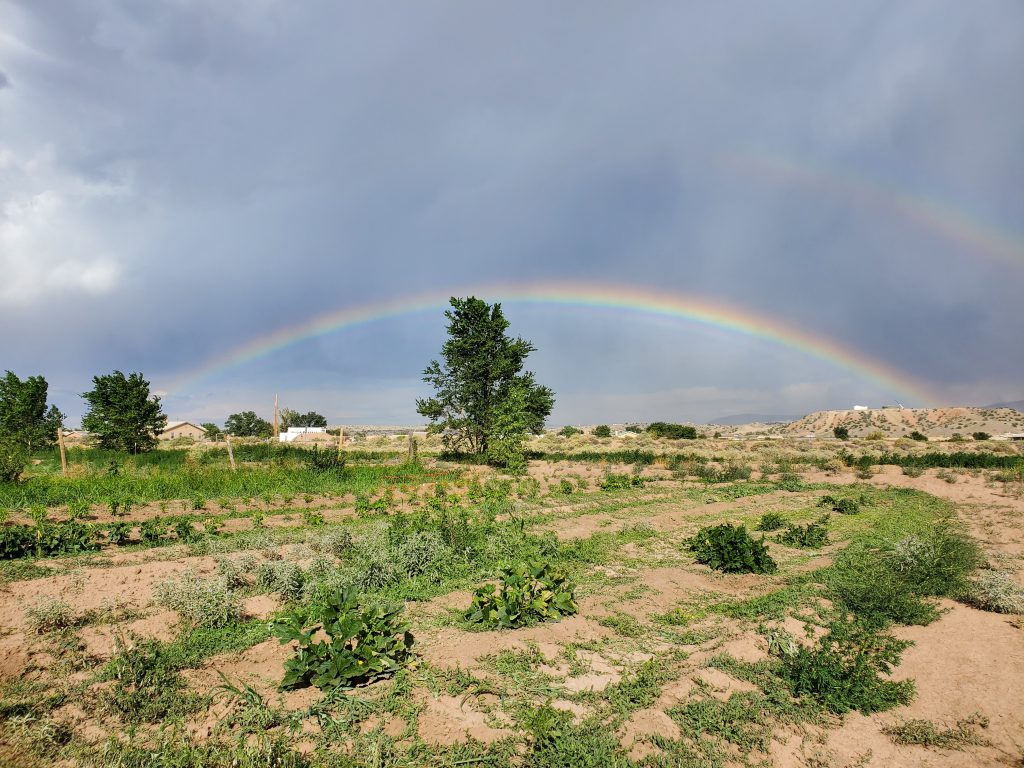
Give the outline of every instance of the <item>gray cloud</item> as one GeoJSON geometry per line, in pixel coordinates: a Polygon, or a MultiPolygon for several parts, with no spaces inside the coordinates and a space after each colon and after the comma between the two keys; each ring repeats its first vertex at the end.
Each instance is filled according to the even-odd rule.
{"type": "MultiPolygon", "coordinates": [[[[0,322],[25,330],[5,342],[3,366],[47,374],[71,393],[87,388],[89,375],[115,367],[140,369],[164,382],[244,342],[335,307],[495,281],[587,280],[681,292],[740,305],[830,338],[927,382],[950,398],[1016,399],[1024,368],[1018,337],[1024,322],[1023,174],[1024,96],[1016,81],[1024,63],[1024,8],[1009,0],[971,9],[955,2],[865,3],[840,8],[800,1],[758,7],[651,4],[638,10],[566,6],[556,15],[536,3],[507,8],[408,3],[356,8],[327,3],[144,4],[107,0],[86,6],[36,0],[0,8],[0,60],[18,88],[5,91],[5,129],[0,146],[0,260],[9,278],[0,289],[0,322]],[[985,242],[1006,231],[1011,263],[990,257],[985,242]],[[773,163],[805,170],[821,182],[764,170],[773,163]]],[[[665,324],[621,314],[514,306],[516,327],[540,346],[533,368],[563,394],[558,411],[578,421],[669,408],[696,418],[728,412],[727,402],[701,400],[696,392],[727,393],[741,410],[784,411],[826,406],[891,395],[860,377],[791,351],[679,322],[665,324]]],[[[344,412],[335,390],[419,392],[418,372],[436,352],[444,329],[440,313],[393,320],[302,345],[203,383],[168,406],[207,414],[231,407],[231,393],[289,385],[344,412]]],[[[378,417],[411,417],[412,406],[382,395],[378,417]]]]}

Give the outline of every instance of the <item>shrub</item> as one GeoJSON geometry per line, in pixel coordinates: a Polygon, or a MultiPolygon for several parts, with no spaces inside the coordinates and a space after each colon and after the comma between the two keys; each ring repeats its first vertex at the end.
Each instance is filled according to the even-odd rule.
{"type": "Polygon", "coordinates": [[[781,675],[795,696],[810,696],[831,712],[842,714],[854,709],[869,714],[909,703],[914,693],[913,680],[895,681],[884,679],[899,662],[903,651],[912,643],[884,634],[879,634],[849,618],[835,619],[829,627],[829,631],[811,648],[800,645],[782,652],[781,675]]]}
{"type": "Polygon", "coordinates": [[[238,598],[230,588],[225,578],[201,579],[195,573],[186,572],[177,579],[169,579],[157,585],[154,594],[156,602],[162,606],[178,612],[184,620],[193,626],[212,628],[227,626],[240,618],[241,608],[238,598]]]}
{"type": "Polygon", "coordinates": [[[936,619],[939,613],[936,607],[925,599],[932,597],[958,597],[968,592],[970,584],[968,578],[980,562],[980,554],[976,544],[950,523],[942,522],[924,534],[908,536],[883,548],[871,548],[861,545],[851,545],[838,556],[836,562],[826,573],[825,581],[837,597],[866,624],[878,627],[891,623],[908,624],[927,624],[936,619]]]}
{"type": "Polygon", "coordinates": [[[789,524],[779,538],[779,542],[788,545],[807,548],[819,548],[827,543],[828,537],[827,528],[819,521],[803,525],[789,524]]]}
{"type": "Polygon", "coordinates": [[[680,439],[696,439],[698,435],[696,428],[692,426],[660,422],[654,422],[649,424],[646,430],[651,436],[657,438],[680,439]]]}
{"type": "Polygon", "coordinates": [[[305,451],[303,457],[307,466],[314,472],[319,473],[338,473],[345,469],[346,457],[339,451],[332,449],[322,449],[316,446],[314,449],[305,451]]]}
{"type": "Polygon", "coordinates": [[[256,571],[256,586],[262,590],[278,593],[282,599],[289,600],[297,599],[301,594],[307,577],[299,565],[289,561],[281,560],[261,563],[256,571]]]}
{"type": "Polygon", "coordinates": [[[571,437],[575,435],[583,434],[583,430],[577,428],[569,425],[562,427],[557,434],[564,437],[571,437]]]}
{"type": "Polygon", "coordinates": [[[608,438],[612,436],[612,432],[610,426],[606,425],[597,425],[593,430],[593,435],[600,438],[608,438]]]}
{"type": "Polygon", "coordinates": [[[566,479],[562,479],[559,483],[558,489],[561,494],[566,495],[571,495],[574,493],[575,489],[571,481],[566,479]]]}
{"type": "Polygon", "coordinates": [[[34,528],[26,525],[0,525],[0,560],[14,559],[28,556],[34,551],[36,543],[36,533],[34,528]]]}
{"type": "Polygon", "coordinates": [[[0,482],[17,482],[29,461],[28,453],[17,440],[6,438],[0,438],[0,482]]]}
{"type": "Polygon", "coordinates": [[[325,608],[323,621],[308,628],[303,627],[298,617],[294,615],[275,622],[274,633],[283,644],[293,642],[297,643],[296,654],[284,664],[285,674],[280,687],[286,689],[311,685],[326,691],[368,683],[394,674],[411,659],[414,639],[401,617],[403,606],[359,607],[356,590],[350,588],[333,592],[325,608]],[[314,640],[314,636],[321,632],[327,637],[323,640],[314,640]]]}
{"type": "Polygon", "coordinates": [[[711,483],[728,482],[739,480],[748,480],[752,474],[752,467],[739,462],[729,462],[719,468],[706,464],[698,464],[694,470],[694,474],[703,481],[711,483]]]}
{"type": "Polygon", "coordinates": [[[848,498],[837,499],[830,495],[825,495],[820,498],[817,503],[817,507],[823,507],[842,514],[850,515],[859,513],[861,505],[859,500],[848,498]]]}
{"type": "Polygon", "coordinates": [[[190,543],[196,541],[200,536],[190,520],[180,519],[174,522],[174,530],[177,541],[181,543],[190,543]]]}
{"type": "Polygon", "coordinates": [[[1001,613],[1016,614],[1024,614],[1024,591],[1014,581],[1011,574],[1007,571],[987,570],[981,571],[971,579],[969,588],[964,597],[964,601],[980,609],[1001,613]]]}
{"type": "Polygon", "coordinates": [[[65,601],[50,597],[44,597],[26,606],[24,612],[26,623],[31,630],[37,634],[42,634],[53,631],[70,628],[76,624],[76,618],[70,605],[65,601]]]}
{"type": "Polygon", "coordinates": [[[972,434],[972,438],[976,441],[985,441],[989,440],[992,436],[988,433],[983,431],[977,431],[972,434]]]}
{"type": "Polygon", "coordinates": [[[142,543],[151,546],[156,546],[163,543],[163,538],[167,532],[167,526],[165,522],[158,517],[144,521],[140,526],[140,536],[142,543]]]}
{"type": "Polygon", "coordinates": [[[785,524],[785,519],[781,514],[773,512],[769,512],[762,515],[756,527],[756,531],[774,531],[782,528],[785,524]]]}
{"type": "Polygon", "coordinates": [[[639,475],[635,475],[609,473],[601,480],[600,487],[603,490],[612,490],[627,489],[633,487],[642,487],[646,481],[639,475]]]}
{"type": "Polygon", "coordinates": [[[555,570],[547,563],[532,562],[501,570],[499,585],[488,584],[476,590],[470,607],[464,616],[471,623],[480,623],[501,628],[514,628],[549,619],[556,620],[563,616],[575,614],[578,609],[575,599],[574,586],[563,573],[555,570]]]}
{"type": "Polygon", "coordinates": [[[849,431],[847,427],[843,426],[838,426],[833,429],[834,438],[842,440],[847,440],[849,437],[849,431]]]}
{"type": "Polygon", "coordinates": [[[353,541],[351,533],[347,530],[343,529],[336,529],[325,532],[317,538],[311,543],[311,547],[316,551],[324,552],[340,558],[349,552],[353,547],[353,541]]]}
{"type": "Polygon", "coordinates": [[[236,589],[242,587],[247,586],[249,582],[248,577],[252,569],[249,562],[244,562],[240,559],[236,560],[224,557],[216,559],[216,566],[218,574],[224,579],[225,583],[229,589],[236,589]]]}
{"type": "Polygon", "coordinates": [[[903,475],[913,478],[919,477],[923,475],[924,469],[918,465],[902,465],[901,470],[903,475]]]}
{"type": "Polygon", "coordinates": [[[908,438],[915,441],[923,442],[927,442],[928,440],[927,436],[920,432],[921,431],[914,430],[907,435],[908,438]]]}
{"type": "Polygon", "coordinates": [[[727,523],[713,527],[701,528],[689,542],[688,547],[695,554],[697,561],[726,573],[774,573],[778,566],[768,553],[763,537],[759,540],[752,539],[744,525],[734,526],[727,523]]]}
{"type": "Polygon", "coordinates": [[[451,548],[447,546],[439,534],[433,531],[424,530],[413,533],[396,547],[395,554],[399,566],[408,576],[413,577],[429,573],[435,573],[442,570],[452,561],[454,554],[451,548]]]}

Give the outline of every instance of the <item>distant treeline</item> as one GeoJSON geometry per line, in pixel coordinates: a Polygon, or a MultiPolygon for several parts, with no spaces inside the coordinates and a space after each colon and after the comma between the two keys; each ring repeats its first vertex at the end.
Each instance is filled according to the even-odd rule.
{"type": "Polygon", "coordinates": [[[867,463],[883,465],[894,465],[904,467],[931,468],[1000,469],[1012,469],[1024,466],[1024,457],[1017,455],[1009,455],[979,452],[954,452],[950,453],[932,452],[917,454],[904,454],[887,452],[877,456],[872,455],[858,456],[848,452],[842,452],[839,456],[847,466],[858,466],[867,463]]]}

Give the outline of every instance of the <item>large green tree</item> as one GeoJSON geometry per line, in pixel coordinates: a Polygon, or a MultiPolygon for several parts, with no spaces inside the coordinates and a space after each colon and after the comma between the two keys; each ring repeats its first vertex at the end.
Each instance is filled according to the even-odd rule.
{"type": "Polygon", "coordinates": [[[52,444],[56,439],[56,429],[63,424],[64,415],[53,404],[47,408],[48,383],[42,375],[30,376],[23,381],[9,369],[0,380],[0,437],[20,445],[28,452],[52,444]]]}
{"type": "Polygon", "coordinates": [[[245,411],[240,413],[231,414],[225,422],[225,432],[235,437],[270,437],[273,433],[273,428],[269,421],[261,418],[253,411],[245,411]]]}
{"type": "Polygon", "coordinates": [[[474,297],[462,298],[451,297],[451,309],[446,311],[448,337],[441,350],[443,362],[433,361],[424,371],[423,380],[435,388],[435,396],[417,400],[417,412],[430,420],[429,433],[443,435],[447,448],[484,455],[494,463],[507,464],[521,461],[523,444],[528,433],[540,434],[555,402],[553,392],[547,387],[536,384],[533,373],[523,370],[525,359],[536,348],[527,340],[507,336],[508,323],[498,302],[492,305],[474,297]]]}
{"type": "Polygon", "coordinates": [[[82,394],[88,405],[88,409],[82,420],[82,428],[92,434],[100,447],[134,453],[152,450],[157,444],[157,434],[166,427],[167,418],[162,412],[159,396],[150,396],[150,383],[144,379],[141,373],[132,373],[128,376],[116,369],[112,374],[93,377],[94,389],[82,394]]]}
{"type": "Polygon", "coordinates": [[[327,419],[322,415],[313,411],[303,414],[291,409],[283,409],[280,413],[280,429],[283,431],[290,427],[322,427],[326,428],[328,425],[327,419]]]}

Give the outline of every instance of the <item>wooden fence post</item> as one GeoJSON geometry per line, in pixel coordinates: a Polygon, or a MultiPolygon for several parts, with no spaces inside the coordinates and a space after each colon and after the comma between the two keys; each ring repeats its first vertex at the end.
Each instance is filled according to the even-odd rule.
{"type": "Polygon", "coordinates": [[[62,426],[57,426],[57,436],[60,454],[62,474],[65,477],[68,473],[68,468],[66,455],[65,444],[63,437],[63,431],[62,426]]]}
{"type": "Polygon", "coordinates": [[[227,450],[229,458],[230,466],[233,471],[237,471],[236,463],[233,455],[233,451],[230,439],[230,435],[225,435],[227,450]]]}

